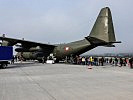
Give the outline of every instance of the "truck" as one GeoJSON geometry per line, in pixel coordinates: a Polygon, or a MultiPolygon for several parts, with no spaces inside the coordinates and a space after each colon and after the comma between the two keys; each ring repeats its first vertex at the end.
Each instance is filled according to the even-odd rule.
{"type": "Polygon", "coordinates": [[[0,68],[4,69],[5,68],[8,66],[10,60],[11,62],[13,58],[13,47],[11,46],[0,46],[0,68]]]}

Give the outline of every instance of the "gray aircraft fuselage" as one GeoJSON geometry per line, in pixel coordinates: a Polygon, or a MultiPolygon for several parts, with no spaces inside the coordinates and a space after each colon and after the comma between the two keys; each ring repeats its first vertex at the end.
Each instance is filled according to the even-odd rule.
{"type": "Polygon", "coordinates": [[[69,43],[65,44],[58,44],[56,48],[55,46],[55,49],[53,51],[54,56],[59,59],[62,59],[66,57],[67,56],[72,56],[70,55],[74,56],[79,55],[88,51],[89,50],[94,48],[95,46],[90,44],[90,42],[85,39],[84,39],[82,40],[81,40],[69,43]]]}

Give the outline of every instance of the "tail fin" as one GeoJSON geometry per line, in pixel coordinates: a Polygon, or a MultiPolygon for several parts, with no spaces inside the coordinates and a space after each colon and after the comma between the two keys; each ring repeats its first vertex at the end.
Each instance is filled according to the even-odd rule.
{"type": "Polygon", "coordinates": [[[106,7],[102,9],[101,10],[94,25],[90,34],[88,37],[86,37],[87,40],[95,44],[99,44],[103,45],[101,44],[105,45],[103,43],[107,44],[111,44],[110,45],[114,43],[118,43],[120,42],[116,42],[116,40],[115,36],[113,23],[112,18],[111,12],[109,8],[107,7],[106,7]]]}

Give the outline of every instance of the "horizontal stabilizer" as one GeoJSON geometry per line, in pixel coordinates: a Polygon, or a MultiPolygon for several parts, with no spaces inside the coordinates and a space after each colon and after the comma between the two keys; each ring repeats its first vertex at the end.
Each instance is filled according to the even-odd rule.
{"type": "Polygon", "coordinates": [[[108,42],[111,43],[123,43],[120,41],[116,41],[114,42],[108,42]]]}
{"type": "Polygon", "coordinates": [[[110,47],[114,47],[116,46],[111,44],[117,43],[121,43],[121,41],[108,42],[101,40],[97,38],[88,36],[89,37],[85,37],[85,39],[86,39],[92,44],[98,46],[103,46],[110,47]]]}
{"type": "Polygon", "coordinates": [[[105,45],[105,47],[115,47],[115,45],[112,45],[108,44],[110,45],[105,45]]]}
{"type": "Polygon", "coordinates": [[[106,42],[97,38],[88,36],[89,37],[85,37],[85,39],[87,39],[91,44],[95,45],[99,46],[97,45],[101,45],[108,44],[106,42]]]}

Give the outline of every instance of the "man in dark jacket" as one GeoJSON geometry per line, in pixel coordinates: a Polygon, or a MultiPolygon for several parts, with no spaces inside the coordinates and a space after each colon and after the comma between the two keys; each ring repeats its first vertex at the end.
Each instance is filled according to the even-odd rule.
{"type": "Polygon", "coordinates": [[[133,61],[133,57],[132,56],[129,60],[131,70],[133,68],[133,64],[132,66],[133,61]]]}

